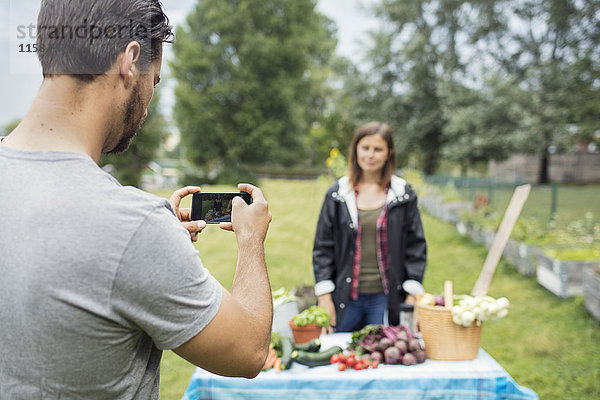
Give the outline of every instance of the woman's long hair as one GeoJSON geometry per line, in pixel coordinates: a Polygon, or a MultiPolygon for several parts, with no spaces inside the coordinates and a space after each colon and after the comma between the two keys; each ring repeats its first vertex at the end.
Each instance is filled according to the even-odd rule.
{"type": "Polygon", "coordinates": [[[349,160],[348,173],[351,185],[356,186],[359,182],[362,175],[362,171],[357,160],[357,150],[358,144],[363,137],[379,134],[386,141],[388,148],[388,157],[381,171],[380,185],[385,188],[389,183],[395,171],[395,155],[392,132],[390,127],[384,123],[375,121],[367,123],[362,126],[355,132],[349,151],[349,160]]]}

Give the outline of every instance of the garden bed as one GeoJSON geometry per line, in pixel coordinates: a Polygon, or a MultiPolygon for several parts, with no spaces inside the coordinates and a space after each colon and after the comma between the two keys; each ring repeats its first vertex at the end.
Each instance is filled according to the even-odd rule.
{"type": "Polygon", "coordinates": [[[457,223],[460,219],[460,214],[463,210],[471,208],[471,203],[458,201],[452,202],[445,202],[443,196],[437,195],[429,195],[419,199],[419,204],[429,214],[446,222],[453,223],[457,223]]]}
{"type": "MultiPolygon", "coordinates": [[[[529,277],[535,276],[539,284],[559,297],[563,299],[584,294],[584,269],[600,265],[600,260],[589,248],[583,247],[578,232],[563,231],[559,234],[544,232],[536,221],[526,218],[519,221],[513,232],[513,238],[509,239],[503,251],[502,257],[510,263],[523,275],[529,277]],[[557,246],[552,239],[567,240],[567,243],[560,243],[559,248],[552,248],[557,246]],[[540,241],[540,246],[523,242],[526,241],[540,241]],[[585,259],[588,253],[592,255],[592,259],[585,259]]],[[[422,199],[422,204],[425,211],[434,216],[445,221],[455,224],[457,230],[461,235],[469,237],[473,242],[485,245],[489,250],[496,234],[492,227],[498,224],[498,214],[492,210],[487,208],[475,210],[468,203],[452,202],[445,202],[443,196],[435,194],[422,199]]]]}
{"type": "Polygon", "coordinates": [[[513,264],[518,271],[525,276],[531,277],[536,275],[537,258],[541,251],[537,246],[530,245],[521,243],[513,239],[509,239],[503,253],[503,257],[508,261],[513,264]]]}
{"type": "Polygon", "coordinates": [[[537,255],[537,261],[536,276],[538,283],[559,297],[565,298],[583,295],[584,291],[584,273],[585,269],[598,266],[598,261],[566,261],[555,258],[542,251],[537,255]]]}
{"type": "Polygon", "coordinates": [[[594,267],[589,267],[584,270],[584,305],[593,317],[600,322],[600,269],[599,265],[594,267]]]}

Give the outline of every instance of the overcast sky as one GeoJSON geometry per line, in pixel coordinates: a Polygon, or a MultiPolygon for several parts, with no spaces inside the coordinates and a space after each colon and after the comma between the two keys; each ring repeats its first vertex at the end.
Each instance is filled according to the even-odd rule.
{"type": "MultiPolygon", "coordinates": [[[[0,9],[0,85],[2,92],[0,99],[0,127],[24,116],[36,94],[41,83],[41,69],[35,53],[19,52],[19,45],[27,46],[29,42],[33,44],[35,39],[29,40],[29,30],[21,28],[36,24],[40,0],[10,0],[1,2],[0,9]]],[[[375,3],[376,0],[319,0],[318,10],[333,19],[338,27],[338,53],[346,56],[358,62],[362,53],[360,44],[365,38],[365,33],[375,25],[373,19],[368,17],[363,7],[375,3]]],[[[177,26],[185,22],[185,17],[192,9],[197,0],[162,0],[165,10],[173,25],[177,26]]],[[[165,86],[161,92],[164,109],[168,110],[172,107],[174,100],[171,92],[176,82],[169,78],[167,64],[163,62],[163,79],[160,84],[165,86]]],[[[170,45],[166,45],[164,57],[168,60],[172,55],[170,45]]]]}

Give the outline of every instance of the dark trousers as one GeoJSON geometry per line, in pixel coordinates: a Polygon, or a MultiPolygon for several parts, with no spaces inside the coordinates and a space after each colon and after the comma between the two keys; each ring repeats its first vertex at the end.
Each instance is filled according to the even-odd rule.
{"type": "Polygon", "coordinates": [[[350,332],[361,329],[363,327],[370,324],[383,324],[385,315],[387,308],[387,295],[383,293],[377,293],[375,294],[360,294],[356,300],[351,300],[347,302],[343,320],[337,322],[337,332],[350,332]]]}

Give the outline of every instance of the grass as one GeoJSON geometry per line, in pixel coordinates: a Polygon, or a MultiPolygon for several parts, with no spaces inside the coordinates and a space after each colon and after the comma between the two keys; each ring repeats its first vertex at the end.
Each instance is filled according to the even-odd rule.
{"type": "MultiPolygon", "coordinates": [[[[565,225],[574,220],[584,220],[587,213],[591,213],[594,221],[600,221],[600,189],[600,185],[593,185],[558,185],[556,195],[556,212],[555,219],[557,223],[565,225]]],[[[545,226],[550,218],[552,203],[553,189],[551,185],[534,185],[522,212],[523,217],[537,218],[545,226]]],[[[489,196],[493,207],[503,213],[506,208],[515,189],[510,185],[497,185],[493,189],[485,188],[474,190],[461,190],[461,195],[468,200],[473,200],[476,193],[489,196]]]]}
{"type": "MultiPolygon", "coordinates": [[[[482,347],[496,359],[519,384],[535,390],[542,399],[583,399],[600,398],[600,325],[586,312],[581,299],[561,300],[537,284],[535,279],[522,277],[510,264],[503,261],[498,266],[489,294],[496,297],[507,296],[511,302],[511,312],[506,319],[485,323],[482,336],[482,347]]],[[[290,289],[296,286],[313,283],[311,264],[312,241],[320,207],[328,184],[328,180],[302,181],[265,180],[261,184],[273,215],[273,219],[265,244],[272,288],[286,287],[290,289]]],[[[456,293],[469,293],[477,279],[487,253],[486,249],[459,236],[453,227],[423,214],[423,222],[429,246],[429,258],[424,284],[428,292],[437,293],[443,291],[443,282],[448,279],[453,280],[456,293]]],[[[206,267],[227,287],[231,285],[236,257],[234,235],[209,225],[203,232],[197,245],[206,267]]],[[[165,352],[161,367],[161,398],[168,400],[181,399],[194,368],[171,352],[165,352]]],[[[204,188],[204,190],[235,189],[229,187],[204,188]]],[[[161,192],[163,196],[168,197],[169,193],[161,192]]]]}
{"type": "MultiPolygon", "coordinates": [[[[520,385],[529,387],[537,392],[541,399],[588,399],[600,397],[600,325],[587,312],[583,306],[581,298],[561,300],[540,286],[534,278],[525,278],[516,271],[513,266],[502,260],[497,268],[489,293],[493,297],[507,296],[511,302],[511,311],[506,319],[486,323],[482,332],[482,347],[496,359],[520,385]]],[[[456,293],[469,293],[475,283],[487,254],[485,248],[457,235],[452,226],[425,215],[424,220],[425,230],[429,245],[429,259],[424,285],[429,292],[442,292],[444,279],[453,279],[456,293]]]]}

